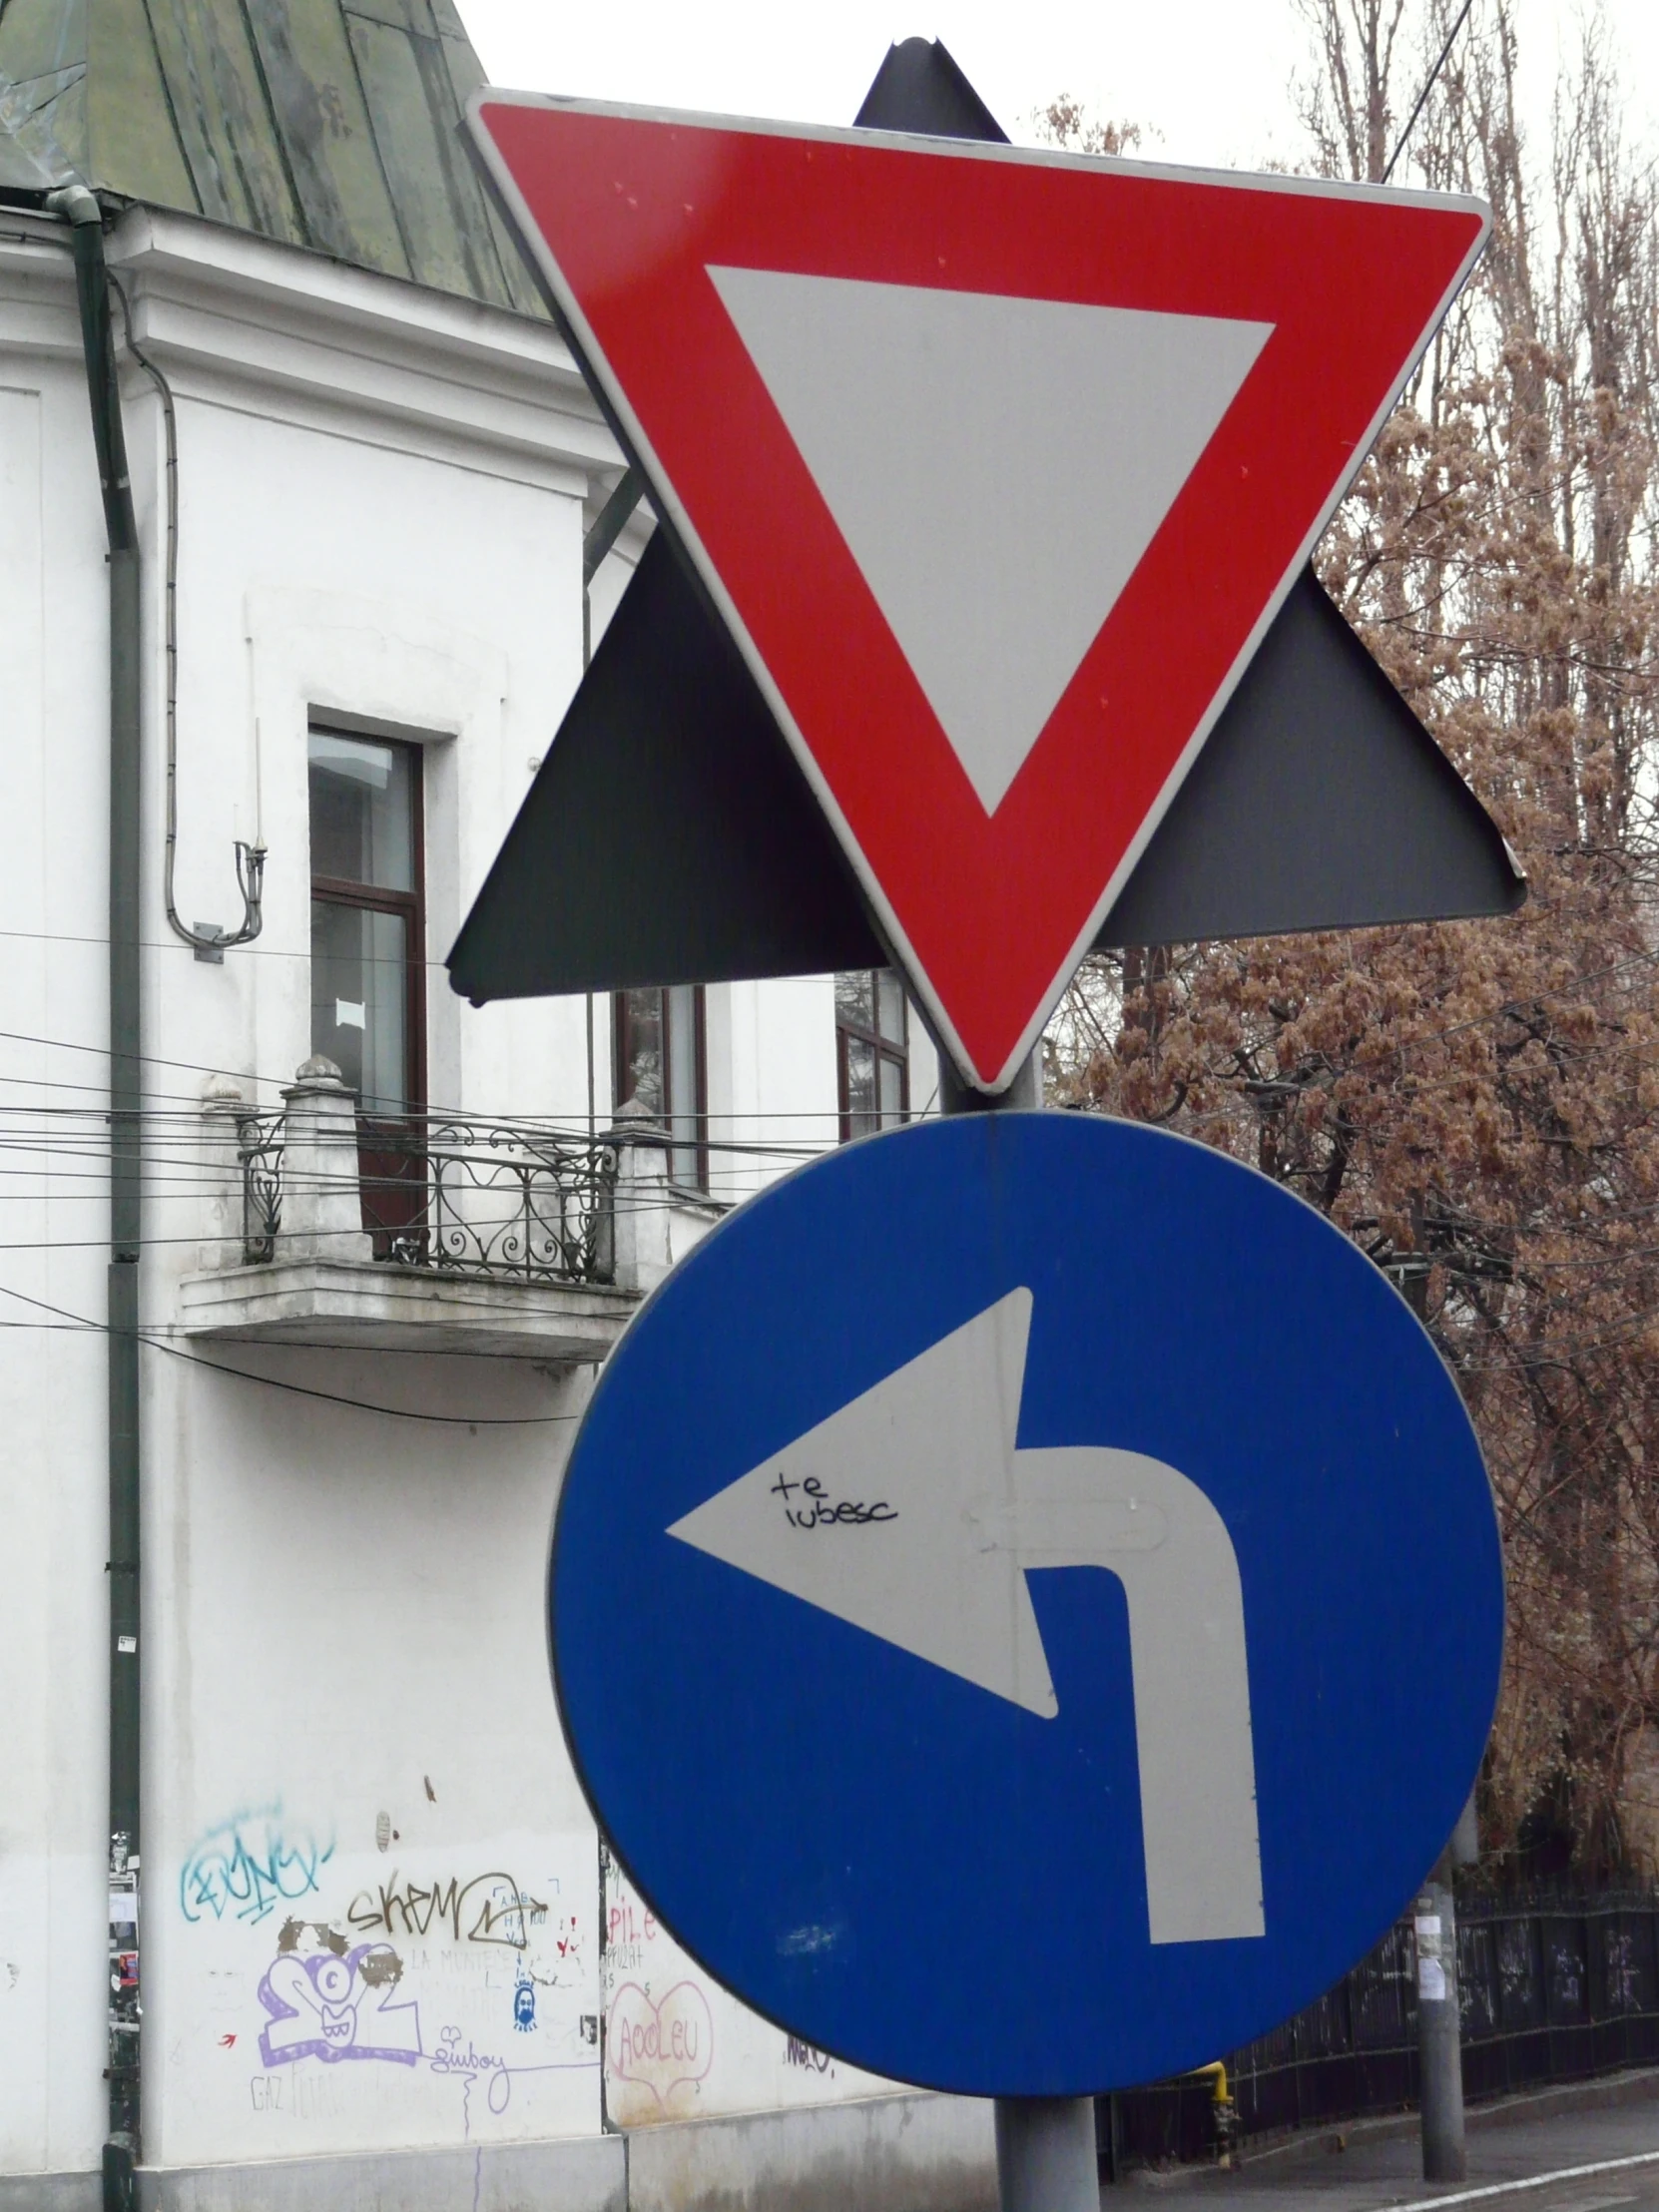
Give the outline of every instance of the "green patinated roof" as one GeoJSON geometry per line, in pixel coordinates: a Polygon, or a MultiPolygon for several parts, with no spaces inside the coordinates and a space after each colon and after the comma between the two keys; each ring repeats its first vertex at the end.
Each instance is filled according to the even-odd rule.
{"type": "Polygon", "coordinates": [[[0,0],[0,189],[31,191],[75,180],[140,202],[184,211],[474,299],[535,314],[546,312],[522,255],[486,198],[461,141],[461,103],[484,76],[452,0],[0,0]]]}

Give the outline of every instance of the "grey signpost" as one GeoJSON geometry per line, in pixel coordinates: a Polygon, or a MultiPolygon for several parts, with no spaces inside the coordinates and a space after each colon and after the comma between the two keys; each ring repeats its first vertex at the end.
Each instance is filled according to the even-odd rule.
{"type": "Polygon", "coordinates": [[[1420,2136],[1423,2177],[1432,2181],[1461,2181],[1466,2175],[1463,2099],[1460,2059],[1460,2000],[1453,1873],[1457,1867],[1474,1865],[1479,1854],[1475,1798],[1472,1792],[1446,1849],[1422,1886],[1413,1906],[1413,1930],[1416,1958],[1420,2136]]]}
{"type": "MultiPolygon", "coordinates": [[[[998,2097],[995,2103],[995,2143],[1002,2212],[1099,2212],[1099,2174],[1095,2099],[998,2097]]],[[[943,1114],[1029,1110],[1042,1105],[1041,1051],[1034,1052],[1006,1091],[994,1097],[961,1085],[945,1060],[940,1061],[940,1109],[943,1114]]]]}
{"type": "Polygon", "coordinates": [[[1465,2179],[1466,2163],[1460,2056],[1460,2025],[1455,1912],[1451,1880],[1451,1853],[1449,1847],[1422,1886],[1413,1906],[1419,2064],[1419,2104],[1422,2169],[1426,2181],[1455,2181],[1465,2179]]]}

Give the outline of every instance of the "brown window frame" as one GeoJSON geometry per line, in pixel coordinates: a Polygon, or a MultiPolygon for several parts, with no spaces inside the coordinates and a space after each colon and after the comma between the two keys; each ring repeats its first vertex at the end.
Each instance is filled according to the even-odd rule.
{"type": "Polygon", "coordinates": [[[420,1114],[427,1105],[425,959],[424,830],[424,747],[418,743],[351,728],[314,716],[307,725],[307,735],[327,736],[389,747],[410,756],[411,871],[414,888],[408,893],[310,873],[310,898],[400,915],[405,919],[405,1050],[407,1093],[403,1104],[420,1114]]]}
{"type": "MultiPolygon", "coordinates": [[[[706,985],[696,984],[693,989],[694,1083],[694,1115],[697,1131],[694,1148],[673,1142],[669,1103],[672,1096],[671,1060],[673,1047],[666,1005],[670,986],[643,986],[657,991],[661,1002],[659,1018],[663,1063],[664,1122],[670,1133],[669,1162],[671,1183],[676,1152],[694,1149],[696,1182],[689,1188],[704,1196],[710,1189],[710,1162],[708,1136],[708,1074],[706,985]]],[[[612,993],[613,1098],[618,1106],[628,1103],[634,1096],[630,1042],[632,992],[623,988],[612,993]]]]}
{"type": "Polygon", "coordinates": [[[310,899],[399,915],[405,921],[405,1112],[398,1116],[366,1114],[359,1096],[357,1109],[359,1194],[363,1227],[373,1240],[373,1256],[378,1261],[411,1257],[409,1248],[423,1247],[427,1232],[425,1124],[427,1102],[425,954],[424,748],[420,743],[312,716],[307,722],[307,735],[329,736],[392,748],[410,755],[410,844],[412,891],[406,892],[310,873],[310,899]]]}
{"type": "Polygon", "coordinates": [[[909,1054],[910,1050],[908,994],[900,989],[900,1004],[903,1010],[904,1036],[900,1043],[882,1035],[879,1025],[879,977],[895,971],[880,969],[854,972],[867,974],[871,984],[871,1003],[875,1017],[871,1026],[847,1019],[837,1003],[835,1011],[838,1143],[849,1143],[853,1137],[847,1046],[849,1037],[873,1045],[877,1064],[876,1107],[877,1131],[893,1125],[882,1119],[879,1098],[879,1065],[884,1059],[898,1067],[900,1080],[897,1125],[902,1125],[910,1119],[909,1054]]]}

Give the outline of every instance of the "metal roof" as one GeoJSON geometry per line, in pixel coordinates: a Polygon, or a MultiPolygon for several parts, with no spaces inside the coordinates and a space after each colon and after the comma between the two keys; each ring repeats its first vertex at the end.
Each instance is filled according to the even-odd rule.
{"type": "Polygon", "coordinates": [[[0,189],[32,191],[74,180],[143,203],[185,211],[455,294],[537,315],[547,312],[521,253],[484,194],[461,139],[461,104],[484,75],[452,0],[0,0],[0,189]]]}

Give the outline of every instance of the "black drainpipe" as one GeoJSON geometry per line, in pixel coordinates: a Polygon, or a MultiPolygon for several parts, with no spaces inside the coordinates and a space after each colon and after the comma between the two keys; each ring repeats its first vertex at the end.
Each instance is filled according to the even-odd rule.
{"type": "Polygon", "coordinates": [[[50,195],[46,204],[70,223],[94,434],[108,539],[110,627],[109,911],[111,1245],[108,1280],[109,1666],[109,1851],[112,1894],[134,1892],[132,1936],[112,1936],[109,1986],[101,1995],[109,2017],[109,2133],[103,2151],[103,2212],[131,2212],[139,2142],[140,2054],[135,1884],[127,1879],[140,1851],[140,1674],[139,1639],[140,1483],[139,1273],[142,1233],[141,1156],[141,985],[139,943],[140,808],[140,558],[113,347],[101,208],[93,192],[79,185],[50,195]]]}

